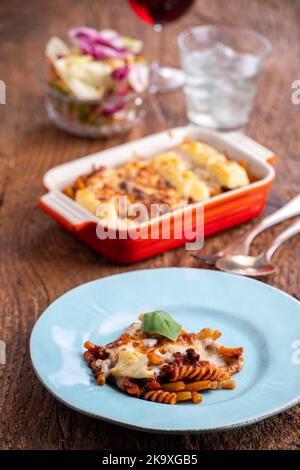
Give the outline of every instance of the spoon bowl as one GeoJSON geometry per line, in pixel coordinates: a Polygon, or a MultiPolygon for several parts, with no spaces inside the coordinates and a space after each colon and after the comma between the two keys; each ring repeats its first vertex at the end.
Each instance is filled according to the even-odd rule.
{"type": "Polygon", "coordinates": [[[275,271],[275,266],[271,263],[271,259],[274,253],[279,247],[282,244],[287,240],[300,232],[300,219],[297,219],[294,223],[275,238],[269,248],[256,257],[239,254],[225,255],[216,260],[215,265],[218,269],[236,274],[256,277],[259,276],[269,275],[275,271]]]}
{"type": "Polygon", "coordinates": [[[275,271],[275,267],[271,263],[266,260],[265,256],[260,256],[256,257],[243,255],[229,255],[218,259],[216,262],[216,267],[220,270],[237,274],[256,277],[257,276],[261,276],[268,275],[275,271]]]}

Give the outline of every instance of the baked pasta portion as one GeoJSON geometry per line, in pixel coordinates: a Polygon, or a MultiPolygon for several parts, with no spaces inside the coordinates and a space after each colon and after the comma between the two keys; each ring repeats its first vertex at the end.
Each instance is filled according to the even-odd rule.
{"type": "Polygon", "coordinates": [[[223,153],[202,142],[186,141],[174,149],[147,159],[135,156],[129,161],[113,168],[102,166],[85,175],[79,176],[73,185],[64,189],[64,193],[73,199],[80,205],[107,222],[115,225],[116,221],[129,225],[136,222],[136,210],[125,210],[120,201],[120,197],[126,197],[127,203],[131,209],[138,209],[142,204],[147,210],[139,215],[138,224],[154,216],[169,212],[188,204],[206,201],[210,198],[227,190],[249,185],[249,177],[243,164],[230,160],[223,153]],[[159,214],[151,209],[155,205],[159,205],[159,214]]]}
{"type": "Polygon", "coordinates": [[[146,400],[166,404],[173,404],[183,401],[189,401],[198,405],[202,400],[202,391],[235,388],[235,382],[231,377],[241,370],[243,365],[243,347],[237,347],[229,348],[222,345],[218,340],[221,335],[220,331],[205,328],[196,333],[189,333],[183,329],[165,312],[150,312],[141,317],[141,322],[135,322],[128,327],[118,339],[104,346],[98,346],[88,341],[84,345],[86,350],[83,355],[85,360],[91,369],[98,385],[102,386],[107,382],[114,384],[125,393],[146,400]],[[165,336],[172,328],[172,321],[178,326],[178,331],[172,339],[165,336]],[[167,333],[164,332],[164,327],[168,323],[167,333]],[[160,321],[162,326],[157,328],[160,321]],[[150,317],[145,321],[146,316],[150,317]]]}

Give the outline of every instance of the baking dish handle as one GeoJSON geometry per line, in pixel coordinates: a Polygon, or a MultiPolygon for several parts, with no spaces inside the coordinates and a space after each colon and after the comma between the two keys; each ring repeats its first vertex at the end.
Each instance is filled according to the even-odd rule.
{"type": "Polygon", "coordinates": [[[67,196],[58,190],[53,190],[43,195],[39,200],[39,204],[42,209],[56,220],[66,226],[69,230],[76,231],[80,230],[83,224],[93,223],[97,223],[98,219],[67,196]]]}
{"type": "Polygon", "coordinates": [[[253,154],[260,159],[271,164],[275,163],[276,157],[273,152],[269,149],[263,146],[241,132],[231,132],[224,135],[224,139],[233,144],[239,147],[243,150],[247,150],[253,154]]]}

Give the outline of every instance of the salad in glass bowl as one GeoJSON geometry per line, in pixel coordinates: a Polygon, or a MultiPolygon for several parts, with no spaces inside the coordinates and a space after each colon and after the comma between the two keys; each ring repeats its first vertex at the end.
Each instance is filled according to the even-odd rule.
{"type": "Polygon", "coordinates": [[[108,136],[129,130],[141,117],[144,113],[144,97],[149,84],[149,67],[141,52],[143,44],[141,41],[120,35],[115,31],[108,29],[100,31],[85,27],[71,29],[68,33],[70,46],[57,37],[52,37],[47,43],[45,53],[47,61],[46,72],[41,81],[46,100],[46,105],[49,117],[54,121],[57,126],[71,133],[82,136],[95,137],[108,136]]]}

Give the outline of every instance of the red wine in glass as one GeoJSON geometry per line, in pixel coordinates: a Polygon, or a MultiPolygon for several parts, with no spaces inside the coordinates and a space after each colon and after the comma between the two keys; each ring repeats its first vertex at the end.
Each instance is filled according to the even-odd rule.
{"type": "MultiPolygon", "coordinates": [[[[194,0],[128,0],[133,12],[143,21],[154,26],[155,31],[161,31],[165,24],[176,20],[186,13],[190,6],[193,4],[194,0]]],[[[158,60],[152,64],[152,75],[150,91],[155,92],[166,92],[174,90],[182,86],[184,82],[184,75],[181,70],[171,67],[161,67],[158,60]]],[[[159,50],[164,50],[161,43],[159,50]]]]}
{"type": "Polygon", "coordinates": [[[192,4],[194,0],[129,0],[131,7],[136,15],[143,21],[149,24],[164,24],[176,20],[186,13],[186,12],[192,4]]]}

